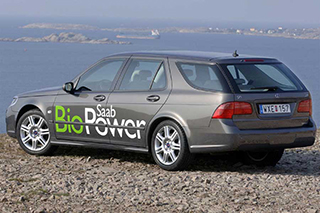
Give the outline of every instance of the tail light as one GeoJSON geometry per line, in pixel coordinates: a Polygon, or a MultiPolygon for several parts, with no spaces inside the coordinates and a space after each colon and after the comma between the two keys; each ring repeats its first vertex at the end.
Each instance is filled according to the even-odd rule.
{"type": "Polygon", "coordinates": [[[252,114],[252,108],[250,103],[244,102],[228,102],[221,105],[216,109],[212,118],[217,119],[230,119],[234,116],[232,115],[239,115],[252,114]]]}
{"type": "Polygon", "coordinates": [[[262,62],[265,60],[261,59],[245,59],[244,62],[262,62]]]}
{"type": "Polygon", "coordinates": [[[298,110],[296,110],[300,113],[309,113],[310,117],[312,114],[312,100],[310,99],[302,101],[301,101],[298,106],[298,110]]]}

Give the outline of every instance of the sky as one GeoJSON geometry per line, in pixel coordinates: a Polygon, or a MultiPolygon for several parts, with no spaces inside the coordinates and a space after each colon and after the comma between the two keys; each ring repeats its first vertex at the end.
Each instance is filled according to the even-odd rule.
{"type": "Polygon", "coordinates": [[[100,18],[122,18],[179,20],[190,21],[188,20],[207,22],[250,22],[275,23],[320,24],[320,0],[157,0],[62,0],[0,0],[0,16],[10,16],[65,17],[100,18]]]}

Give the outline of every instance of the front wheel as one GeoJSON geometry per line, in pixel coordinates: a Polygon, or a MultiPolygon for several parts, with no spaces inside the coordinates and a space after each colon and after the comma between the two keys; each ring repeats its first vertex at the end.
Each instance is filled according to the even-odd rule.
{"type": "Polygon", "coordinates": [[[43,115],[40,111],[36,110],[32,110],[22,115],[18,122],[17,129],[17,138],[22,149],[30,154],[37,155],[47,155],[52,153],[57,147],[51,145],[50,141],[51,137],[48,123],[43,115]]]}
{"type": "Polygon", "coordinates": [[[151,143],[151,149],[152,155],[156,163],[163,169],[171,171],[177,170],[181,170],[187,167],[191,161],[191,156],[184,131],[176,122],[169,120],[160,123],[154,131],[151,143]]]}
{"type": "Polygon", "coordinates": [[[263,166],[275,166],[281,158],[284,152],[284,149],[279,149],[281,150],[264,151],[260,151],[258,152],[254,151],[242,152],[241,154],[241,158],[244,164],[250,165],[263,166]]]}

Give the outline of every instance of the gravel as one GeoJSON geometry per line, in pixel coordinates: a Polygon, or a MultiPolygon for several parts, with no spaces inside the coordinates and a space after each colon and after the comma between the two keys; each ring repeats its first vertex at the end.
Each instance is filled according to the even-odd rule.
{"type": "Polygon", "coordinates": [[[286,150],[285,154],[276,167],[270,167],[260,168],[244,165],[237,161],[233,154],[215,156],[211,155],[196,156],[193,164],[187,171],[171,172],[161,170],[153,161],[150,155],[104,150],[64,147],[60,147],[53,156],[32,156],[23,152],[16,141],[3,133],[0,137],[0,212],[123,212],[237,212],[320,212],[320,151],[319,140],[313,147],[286,150]]]}

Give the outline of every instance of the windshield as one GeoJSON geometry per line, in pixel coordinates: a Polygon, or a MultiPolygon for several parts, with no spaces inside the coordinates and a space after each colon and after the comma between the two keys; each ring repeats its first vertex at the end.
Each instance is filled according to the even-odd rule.
{"type": "Polygon", "coordinates": [[[284,91],[299,91],[303,90],[303,89],[299,82],[295,78],[289,69],[285,65],[278,63],[280,64],[236,64],[222,65],[222,67],[230,73],[234,80],[237,86],[241,92],[260,92],[277,91],[275,92],[284,91]]]}

